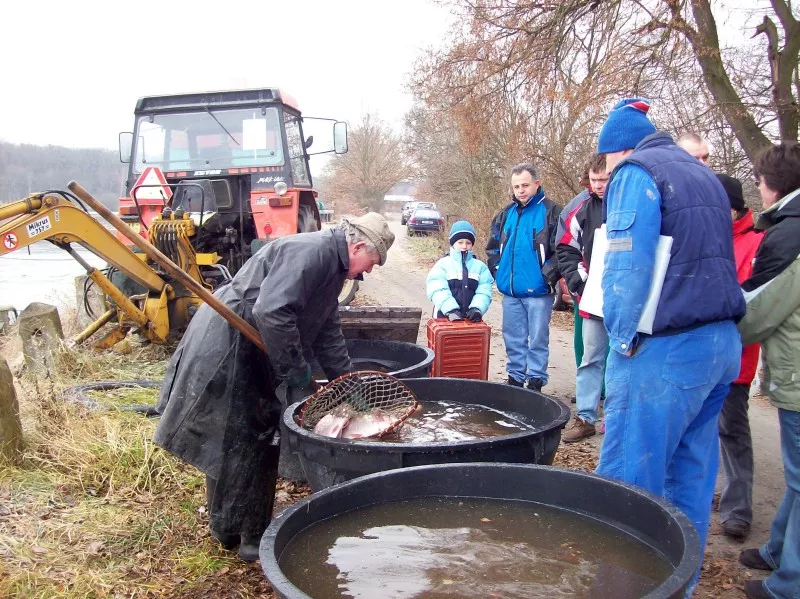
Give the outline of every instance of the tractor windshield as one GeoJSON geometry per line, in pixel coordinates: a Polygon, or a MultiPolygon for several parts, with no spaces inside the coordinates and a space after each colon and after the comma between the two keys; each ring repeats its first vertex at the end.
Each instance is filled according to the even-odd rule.
{"type": "Polygon", "coordinates": [[[149,115],[139,117],[136,124],[134,166],[136,172],[141,172],[148,166],[157,166],[163,171],[220,169],[241,166],[279,166],[284,164],[283,145],[279,112],[277,108],[264,109],[209,110],[202,112],[149,115]]]}

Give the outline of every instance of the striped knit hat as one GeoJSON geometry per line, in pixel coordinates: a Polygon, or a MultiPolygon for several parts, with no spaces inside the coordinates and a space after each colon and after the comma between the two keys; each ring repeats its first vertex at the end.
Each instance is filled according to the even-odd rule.
{"type": "Polygon", "coordinates": [[[449,235],[449,242],[451,246],[461,239],[467,239],[474,244],[476,239],[475,231],[472,225],[467,221],[462,220],[460,221],[456,221],[452,226],[449,235]]]}

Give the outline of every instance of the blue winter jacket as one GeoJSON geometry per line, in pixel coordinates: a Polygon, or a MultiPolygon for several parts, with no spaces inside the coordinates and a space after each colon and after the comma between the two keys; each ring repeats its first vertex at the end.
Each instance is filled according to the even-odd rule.
{"type": "Polygon", "coordinates": [[[474,256],[471,250],[463,252],[451,248],[449,255],[442,258],[433,266],[426,280],[426,289],[428,297],[434,304],[437,316],[442,316],[454,310],[460,310],[463,316],[470,308],[477,308],[483,315],[487,311],[492,299],[492,277],[488,267],[474,256]]]}
{"type": "Polygon", "coordinates": [[[515,200],[496,215],[492,222],[489,241],[486,249],[489,266],[497,284],[498,289],[502,294],[517,297],[535,297],[547,295],[560,278],[555,255],[555,247],[560,207],[546,197],[541,187],[538,192],[524,206],[515,200]]]}

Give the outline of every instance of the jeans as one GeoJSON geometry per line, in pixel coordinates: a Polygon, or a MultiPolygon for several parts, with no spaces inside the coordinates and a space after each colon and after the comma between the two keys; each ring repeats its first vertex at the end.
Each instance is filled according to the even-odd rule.
{"type": "Polygon", "coordinates": [[[507,356],[506,370],[509,376],[519,382],[524,382],[529,379],[541,379],[543,386],[548,380],[547,369],[549,353],[549,325],[553,307],[553,295],[546,295],[538,297],[517,298],[510,296],[503,296],[503,335],[507,356]]]}
{"type": "Polygon", "coordinates": [[[748,415],[749,384],[733,384],[725,401],[719,418],[720,454],[724,479],[719,505],[720,519],[723,523],[731,519],[739,520],[748,524],[752,524],[753,453],[748,415]]]}
{"type": "Polygon", "coordinates": [[[588,319],[583,319],[583,354],[582,361],[577,371],[576,384],[576,398],[577,414],[582,420],[594,425],[598,419],[597,413],[603,388],[603,375],[608,347],[608,335],[602,320],[588,319]]]}
{"type": "Polygon", "coordinates": [[[611,350],[606,371],[605,433],[597,473],[637,485],[672,502],[693,522],[700,538],[701,554],[705,547],[719,458],[718,417],[731,382],[738,376],[741,350],[740,336],[732,320],[705,325],[681,334],[643,338],[632,358],[611,350]]]}
{"type": "Polygon", "coordinates": [[[769,541],[760,550],[761,557],[775,569],[764,581],[763,586],[770,595],[777,599],[800,599],[800,412],[778,409],[781,432],[781,443],[787,489],[773,521],[769,541]]]}

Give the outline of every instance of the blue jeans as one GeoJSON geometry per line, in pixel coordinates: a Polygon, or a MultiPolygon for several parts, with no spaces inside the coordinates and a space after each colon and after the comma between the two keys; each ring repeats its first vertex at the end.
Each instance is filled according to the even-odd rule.
{"type": "Polygon", "coordinates": [[[503,295],[503,335],[507,356],[506,370],[509,376],[521,383],[529,379],[541,379],[544,385],[548,380],[547,369],[549,353],[549,327],[553,306],[553,295],[537,297],[519,298],[503,295]]]}
{"type": "Polygon", "coordinates": [[[701,556],[705,545],[718,466],[718,417],[732,381],[738,377],[741,347],[739,334],[732,320],[705,325],[684,333],[668,336],[648,337],[641,341],[632,358],[611,350],[606,371],[605,433],[597,473],[637,485],[672,502],[693,522],[700,538],[701,556]]]}
{"type": "Polygon", "coordinates": [[[800,599],[800,412],[778,409],[781,432],[781,443],[787,489],[773,521],[769,541],[760,550],[761,557],[775,569],[764,581],[763,586],[770,595],[777,599],[800,599]]]}
{"type": "Polygon", "coordinates": [[[598,421],[597,413],[603,387],[603,375],[608,347],[608,335],[603,321],[585,318],[583,322],[583,354],[581,363],[577,371],[576,384],[576,397],[577,415],[586,422],[594,424],[598,421]]]}

